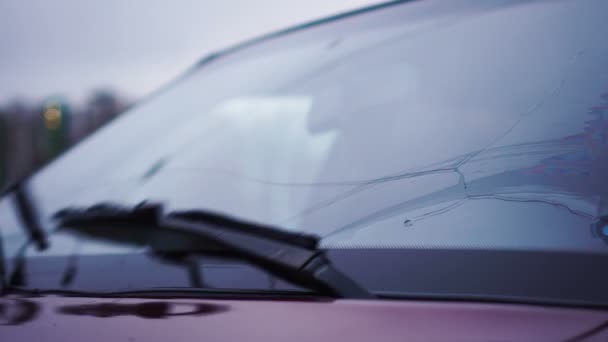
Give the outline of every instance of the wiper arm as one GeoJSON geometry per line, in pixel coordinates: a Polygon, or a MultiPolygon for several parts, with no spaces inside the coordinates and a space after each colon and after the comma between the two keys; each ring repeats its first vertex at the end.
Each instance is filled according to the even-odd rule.
{"type": "Polygon", "coordinates": [[[14,192],[18,210],[21,217],[24,223],[24,228],[26,229],[29,236],[29,240],[34,242],[38,250],[42,251],[49,247],[45,231],[38,219],[39,216],[34,202],[25,184],[21,184],[16,187],[14,192]]]}
{"type": "Polygon", "coordinates": [[[39,217],[35,203],[30,194],[25,181],[24,181],[13,186],[7,193],[13,193],[15,199],[16,207],[23,224],[22,226],[28,235],[28,238],[23,246],[19,250],[14,262],[15,266],[8,280],[6,279],[5,258],[1,237],[0,240],[0,295],[5,292],[6,288],[12,286],[25,284],[25,254],[28,246],[33,242],[38,250],[42,251],[48,248],[48,243],[46,233],[38,218],[39,217]]]}
{"type": "Polygon", "coordinates": [[[99,205],[87,208],[67,208],[57,213],[56,218],[62,230],[66,230],[91,238],[126,244],[149,247],[157,254],[169,253],[202,254],[216,251],[228,256],[243,259],[275,275],[302,287],[335,297],[362,298],[371,298],[372,295],[334,267],[326,256],[324,251],[318,247],[320,239],[316,236],[289,232],[269,226],[247,222],[222,215],[203,211],[176,212],[164,214],[161,205],[144,204],[133,208],[127,208],[110,205],[99,205]]]}

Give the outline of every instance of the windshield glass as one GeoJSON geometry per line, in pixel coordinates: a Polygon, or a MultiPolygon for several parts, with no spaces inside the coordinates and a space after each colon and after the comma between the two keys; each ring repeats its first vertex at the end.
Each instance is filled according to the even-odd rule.
{"type": "MultiPolygon", "coordinates": [[[[47,227],[54,212],[69,205],[84,206],[108,200],[133,205],[145,200],[162,201],[169,210],[205,209],[256,222],[319,235],[325,248],[380,248],[550,251],[607,254],[608,175],[608,25],[608,2],[600,0],[575,1],[423,1],[391,6],[248,44],[204,64],[128,112],[37,174],[29,183],[47,227]]],[[[2,207],[8,255],[14,254],[20,245],[7,200],[2,207]]],[[[58,237],[48,253],[63,255],[73,252],[71,238],[58,237]]],[[[93,244],[82,246],[80,253],[111,253],[116,246],[93,244]]]]}

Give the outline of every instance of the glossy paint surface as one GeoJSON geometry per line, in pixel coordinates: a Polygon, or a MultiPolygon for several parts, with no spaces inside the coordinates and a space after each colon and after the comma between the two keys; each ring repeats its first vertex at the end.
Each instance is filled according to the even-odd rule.
{"type": "MultiPolygon", "coordinates": [[[[34,317],[11,325],[6,316],[2,317],[4,325],[0,327],[0,340],[16,342],[37,341],[43,336],[46,341],[198,341],[388,341],[563,341],[586,333],[608,321],[608,312],[511,305],[491,305],[467,303],[369,301],[344,300],[329,302],[241,300],[212,300],[178,299],[173,300],[74,298],[44,297],[40,298],[5,298],[0,302],[5,310],[26,303],[37,308],[34,317]]],[[[601,338],[601,330],[594,337],[601,338]]]]}

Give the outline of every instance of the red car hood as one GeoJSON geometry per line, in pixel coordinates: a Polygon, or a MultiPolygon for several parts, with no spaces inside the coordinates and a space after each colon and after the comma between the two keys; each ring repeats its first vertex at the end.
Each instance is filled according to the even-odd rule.
{"type": "Polygon", "coordinates": [[[577,337],[583,339],[608,341],[608,335],[603,328],[608,320],[608,312],[577,309],[549,308],[520,305],[512,305],[407,301],[370,301],[340,300],[328,302],[300,301],[226,300],[172,299],[168,300],[146,299],[114,299],[47,297],[27,298],[5,297],[0,300],[0,317],[5,325],[0,327],[0,341],[91,341],[335,341],[540,341],[562,341],[577,337]]]}

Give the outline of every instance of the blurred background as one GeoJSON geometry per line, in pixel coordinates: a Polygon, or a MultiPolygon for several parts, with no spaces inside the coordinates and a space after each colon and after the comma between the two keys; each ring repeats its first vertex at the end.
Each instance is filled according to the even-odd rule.
{"type": "Polygon", "coordinates": [[[378,0],[123,0],[88,1],[75,0],[1,0],[0,5],[0,188],[4,188],[26,177],[73,145],[123,112],[143,97],[178,75],[208,53],[256,36],[341,12],[383,2],[378,0]]]}

